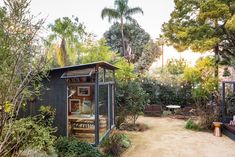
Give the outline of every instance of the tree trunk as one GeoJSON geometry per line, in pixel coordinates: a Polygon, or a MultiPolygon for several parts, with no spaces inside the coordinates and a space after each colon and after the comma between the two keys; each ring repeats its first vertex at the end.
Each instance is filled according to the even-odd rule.
{"type": "Polygon", "coordinates": [[[121,16],[121,34],[122,42],[122,46],[123,56],[125,56],[125,52],[126,48],[125,49],[124,35],[124,26],[123,19],[121,16]]]}
{"type": "Polygon", "coordinates": [[[217,44],[214,49],[215,59],[215,74],[214,72],[215,77],[219,78],[218,77],[218,72],[219,68],[218,70],[219,66],[218,68],[219,60],[219,48],[217,44]]]}
{"type": "Polygon", "coordinates": [[[61,53],[59,57],[62,57],[60,58],[61,60],[61,65],[59,66],[63,67],[69,64],[68,63],[67,57],[68,59],[67,54],[66,47],[66,43],[64,38],[62,38],[60,46],[60,53],[61,53]]]}
{"type": "MultiPolygon", "coordinates": [[[[219,48],[218,44],[214,47],[215,61],[215,67],[214,71],[215,69],[214,74],[216,79],[217,78],[218,79],[216,87],[217,91],[218,89],[219,81],[218,77],[219,73],[219,48]]],[[[219,20],[215,19],[214,23],[216,30],[218,27],[218,21],[219,20]]]]}
{"type": "MultiPolygon", "coordinates": [[[[214,75],[216,79],[219,79],[219,47],[217,44],[214,49],[215,64],[214,75]]],[[[217,81],[216,89],[218,90],[219,81],[217,81]]]]}

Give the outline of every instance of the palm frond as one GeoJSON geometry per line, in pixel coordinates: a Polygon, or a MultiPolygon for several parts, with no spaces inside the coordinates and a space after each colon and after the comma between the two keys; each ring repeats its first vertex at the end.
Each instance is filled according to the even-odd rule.
{"type": "Polygon", "coordinates": [[[120,17],[119,12],[118,14],[117,10],[109,8],[104,8],[102,11],[101,16],[103,20],[105,17],[108,17],[109,22],[111,22],[111,20],[115,19],[119,19],[120,17]]]}
{"type": "Polygon", "coordinates": [[[126,16],[125,18],[127,22],[132,23],[138,25],[138,24],[137,20],[136,20],[130,16],[126,16]]]}
{"type": "Polygon", "coordinates": [[[114,4],[117,8],[119,6],[124,5],[128,6],[128,0],[115,0],[114,3],[114,4]]]}
{"type": "Polygon", "coordinates": [[[137,7],[133,7],[135,8],[130,8],[125,12],[125,16],[131,16],[138,13],[144,14],[143,10],[141,9],[143,8],[137,7]]]}
{"type": "Polygon", "coordinates": [[[113,3],[115,3],[115,6],[118,12],[122,15],[124,15],[126,11],[127,11],[129,7],[128,6],[128,0],[117,0],[113,3]]]}

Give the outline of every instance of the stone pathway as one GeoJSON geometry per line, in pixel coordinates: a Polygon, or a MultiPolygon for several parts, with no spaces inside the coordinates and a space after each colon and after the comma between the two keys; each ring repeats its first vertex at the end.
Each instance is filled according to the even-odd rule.
{"type": "Polygon", "coordinates": [[[185,122],[184,120],[181,120],[169,118],[147,117],[140,117],[137,121],[146,124],[151,128],[144,132],[127,132],[132,142],[132,146],[124,153],[122,157],[235,157],[235,142],[223,135],[223,137],[216,137],[210,132],[199,132],[188,130],[184,128],[185,122]]]}

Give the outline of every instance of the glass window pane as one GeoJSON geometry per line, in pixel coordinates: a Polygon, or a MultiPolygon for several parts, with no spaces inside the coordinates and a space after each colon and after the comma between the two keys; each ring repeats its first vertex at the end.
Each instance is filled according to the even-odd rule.
{"type": "Polygon", "coordinates": [[[104,77],[104,73],[107,71],[102,68],[99,68],[99,82],[105,82],[104,77]]]}
{"type": "Polygon", "coordinates": [[[99,116],[99,135],[100,139],[103,137],[108,130],[108,118],[109,114],[108,113],[108,85],[100,85],[99,88],[99,113],[100,111],[99,116]]]}
{"type": "Polygon", "coordinates": [[[111,70],[106,70],[105,77],[105,82],[109,82],[114,80],[113,75],[113,71],[111,70]]]}

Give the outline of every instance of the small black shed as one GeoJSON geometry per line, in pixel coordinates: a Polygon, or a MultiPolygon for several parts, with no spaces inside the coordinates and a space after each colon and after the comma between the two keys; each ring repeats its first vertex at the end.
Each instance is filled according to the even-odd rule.
{"type": "Polygon", "coordinates": [[[101,142],[104,137],[107,136],[114,126],[114,105],[115,83],[115,73],[116,67],[106,62],[96,62],[94,63],[64,67],[62,68],[55,68],[49,71],[48,78],[43,79],[43,87],[40,98],[35,101],[37,102],[30,105],[29,110],[29,114],[35,114],[38,108],[42,105],[49,105],[56,109],[56,115],[54,125],[58,128],[57,135],[68,136],[72,136],[82,140],[86,140],[92,144],[97,145],[101,142]]]}

